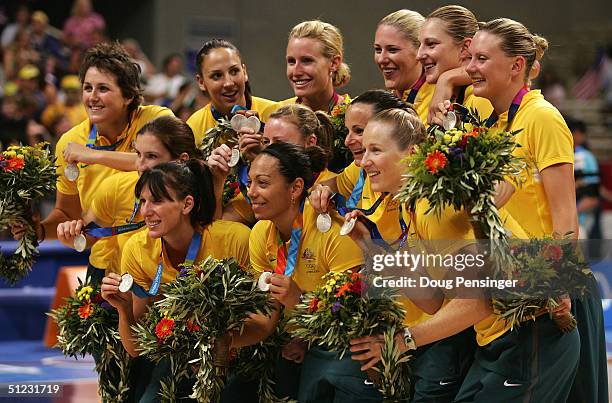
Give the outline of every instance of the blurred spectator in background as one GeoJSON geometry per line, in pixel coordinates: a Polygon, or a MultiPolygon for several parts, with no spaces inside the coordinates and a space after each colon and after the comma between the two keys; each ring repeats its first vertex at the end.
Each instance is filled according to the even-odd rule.
{"type": "Polygon", "coordinates": [[[0,43],[3,49],[5,49],[15,40],[17,33],[22,30],[26,30],[29,26],[30,20],[30,11],[27,5],[25,3],[18,6],[15,15],[15,22],[8,24],[4,29],[1,36],[0,43]]]}
{"type": "Polygon", "coordinates": [[[96,31],[100,32],[104,32],[106,28],[105,20],[102,16],[94,11],[90,0],[75,0],[71,11],[71,15],[65,22],[63,31],[66,44],[72,48],[77,48],[86,49],[92,46],[96,43],[96,31]]]}
{"type": "Polygon", "coordinates": [[[177,53],[173,53],[164,58],[161,72],[152,76],[145,89],[144,95],[147,102],[165,106],[169,106],[177,96],[180,90],[188,80],[183,74],[183,59],[181,55],[177,53]]]}
{"type": "Polygon", "coordinates": [[[554,70],[547,67],[542,73],[539,82],[539,86],[546,100],[547,100],[559,109],[562,109],[564,101],[567,99],[567,92],[563,84],[554,70]]]}
{"type": "Polygon", "coordinates": [[[574,173],[575,181],[577,210],[579,215],[580,235],[580,239],[601,239],[601,230],[599,222],[600,218],[600,201],[599,190],[600,186],[599,169],[598,163],[594,155],[588,150],[586,133],[587,133],[586,125],[583,121],[574,119],[567,119],[568,126],[572,133],[574,141],[574,173]]]}
{"type": "Polygon", "coordinates": [[[15,83],[9,83],[5,88],[5,95],[2,101],[0,109],[0,136],[1,148],[4,149],[11,145],[20,143],[27,144],[26,130],[27,126],[27,120],[22,112],[21,106],[17,94],[17,89],[15,83]]]}
{"type": "Polygon", "coordinates": [[[32,14],[31,21],[31,40],[32,46],[38,53],[40,57],[40,66],[44,66],[46,75],[60,76],[66,73],[68,68],[69,54],[68,49],[64,47],[60,40],[62,32],[48,25],[49,18],[43,11],[37,10],[32,14]]]}
{"type": "Polygon", "coordinates": [[[132,60],[140,66],[144,83],[147,83],[150,79],[156,72],[156,68],[150,60],[142,50],[139,43],[135,39],[131,38],[127,38],[123,40],[122,39],[121,44],[132,60]]]}
{"type": "Polygon", "coordinates": [[[78,76],[74,75],[67,75],[61,81],[60,88],[62,93],[56,94],[50,93],[47,97],[47,106],[43,112],[41,118],[42,124],[53,134],[55,142],[63,132],[57,134],[57,126],[64,127],[63,124],[67,124],[68,129],[80,123],[88,117],[84,106],[81,100],[81,85],[78,76]]]}
{"type": "Polygon", "coordinates": [[[24,111],[28,118],[37,119],[39,118],[45,106],[45,97],[41,89],[41,77],[39,68],[32,64],[27,64],[19,70],[17,83],[18,85],[18,95],[28,99],[28,104],[31,109],[24,111]]]}
{"type": "Polygon", "coordinates": [[[30,64],[37,65],[40,60],[40,54],[33,48],[31,40],[31,33],[28,27],[18,31],[12,43],[11,42],[4,51],[3,64],[4,65],[5,79],[8,81],[17,79],[17,74],[23,66],[30,64]]]}

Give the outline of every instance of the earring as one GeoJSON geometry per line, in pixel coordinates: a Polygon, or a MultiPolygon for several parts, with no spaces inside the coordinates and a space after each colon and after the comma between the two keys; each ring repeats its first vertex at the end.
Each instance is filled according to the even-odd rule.
{"type": "Polygon", "coordinates": [[[291,205],[294,205],[295,204],[295,200],[294,196],[291,196],[291,205]]]}

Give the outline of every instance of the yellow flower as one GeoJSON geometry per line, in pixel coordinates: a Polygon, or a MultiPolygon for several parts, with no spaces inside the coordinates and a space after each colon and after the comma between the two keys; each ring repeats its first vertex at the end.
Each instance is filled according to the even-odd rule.
{"type": "MultiPolygon", "coordinates": [[[[24,155],[20,154],[16,155],[16,158],[22,159],[23,160],[24,159],[24,155]]],[[[25,151],[24,152],[25,154],[25,151]]]]}
{"type": "Polygon", "coordinates": [[[93,288],[89,286],[86,286],[80,289],[77,294],[77,298],[81,301],[85,300],[84,299],[88,300],[90,299],[90,295],[93,291],[93,288]]]}
{"type": "Polygon", "coordinates": [[[6,151],[2,154],[4,154],[4,156],[9,157],[14,157],[16,156],[16,152],[11,150],[12,151],[6,151]]]}
{"type": "Polygon", "coordinates": [[[461,133],[456,133],[458,134],[453,135],[452,139],[453,143],[455,143],[461,140],[462,136],[461,133]]]}
{"type": "Polygon", "coordinates": [[[325,285],[324,287],[325,291],[328,291],[326,292],[331,293],[333,289],[332,286],[328,285],[325,285]]]}
{"type": "Polygon", "coordinates": [[[451,135],[447,134],[444,134],[444,142],[447,144],[451,143],[452,139],[451,135]]]}

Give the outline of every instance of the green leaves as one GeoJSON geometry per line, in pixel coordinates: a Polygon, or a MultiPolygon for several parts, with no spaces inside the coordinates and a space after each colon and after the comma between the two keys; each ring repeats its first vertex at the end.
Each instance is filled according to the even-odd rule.
{"type": "Polygon", "coordinates": [[[57,178],[55,162],[55,158],[46,147],[46,143],[41,143],[33,147],[27,146],[12,146],[0,156],[0,228],[6,230],[15,225],[20,224],[27,226],[25,236],[20,240],[14,254],[9,257],[0,255],[0,277],[10,284],[14,284],[28,274],[31,269],[38,251],[38,243],[32,221],[31,205],[54,192],[57,178]],[[11,168],[10,160],[23,162],[22,168],[18,168],[20,164],[11,168]]]}
{"type": "Polygon", "coordinates": [[[213,402],[217,401],[223,388],[228,368],[213,365],[215,340],[219,340],[233,330],[241,332],[245,321],[252,313],[270,314],[267,294],[259,290],[250,276],[232,259],[217,260],[210,257],[192,267],[183,268],[178,278],[173,282],[162,285],[161,290],[164,298],[154,303],[146,314],[142,322],[133,327],[138,341],[140,353],[155,362],[159,362],[167,357],[172,357],[171,368],[173,376],[165,379],[162,393],[165,397],[177,390],[178,383],[185,379],[195,378],[195,383],[191,397],[201,402],[213,402]]]}

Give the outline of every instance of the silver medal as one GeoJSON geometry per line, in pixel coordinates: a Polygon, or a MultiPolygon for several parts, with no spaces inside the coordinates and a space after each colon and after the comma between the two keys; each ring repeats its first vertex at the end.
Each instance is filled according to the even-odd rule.
{"type": "Polygon", "coordinates": [[[261,123],[259,119],[255,116],[250,116],[246,121],[246,122],[243,126],[251,129],[255,132],[253,133],[258,133],[261,127],[261,123]]]}
{"type": "Polygon", "coordinates": [[[230,159],[228,163],[229,168],[230,167],[233,167],[237,165],[240,159],[240,153],[238,149],[233,147],[230,159]]]}
{"type": "Polygon", "coordinates": [[[133,284],[133,277],[128,273],[122,274],[121,281],[118,287],[120,292],[128,292],[131,288],[133,284]]]}
{"type": "Polygon", "coordinates": [[[356,221],[356,220],[355,216],[349,220],[344,222],[339,232],[342,236],[348,235],[353,229],[355,225],[356,221]]]}
{"type": "Polygon", "coordinates": [[[446,115],[444,116],[443,121],[443,128],[447,131],[452,129],[456,127],[457,123],[457,118],[456,114],[452,111],[448,111],[446,115]]]}
{"type": "Polygon", "coordinates": [[[270,272],[262,272],[260,276],[257,283],[258,287],[260,290],[265,292],[269,291],[270,285],[266,280],[273,274],[270,272]]]}
{"type": "Polygon", "coordinates": [[[74,245],[74,249],[78,252],[83,252],[86,248],[87,240],[86,242],[86,238],[82,233],[77,235],[74,239],[73,243],[74,245]]]}
{"type": "Polygon", "coordinates": [[[231,118],[230,122],[232,129],[236,132],[240,131],[240,129],[244,126],[245,126],[247,120],[246,116],[245,116],[241,114],[236,114],[231,118]]]}
{"type": "Polygon", "coordinates": [[[332,220],[331,216],[327,213],[322,213],[324,214],[319,214],[317,217],[316,224],[317,228],[320,232],[325,233],[329,231],[331,229],[332,225],[332,220]]]}
{"type": "Polygon", "coordinates": [[[67,165],[66,166],[64,170],[64,175],[68,180],[72,182],[76,181],[79,175],[79,169],[77,165],[72,163],[71,163],[67,165]]]}

